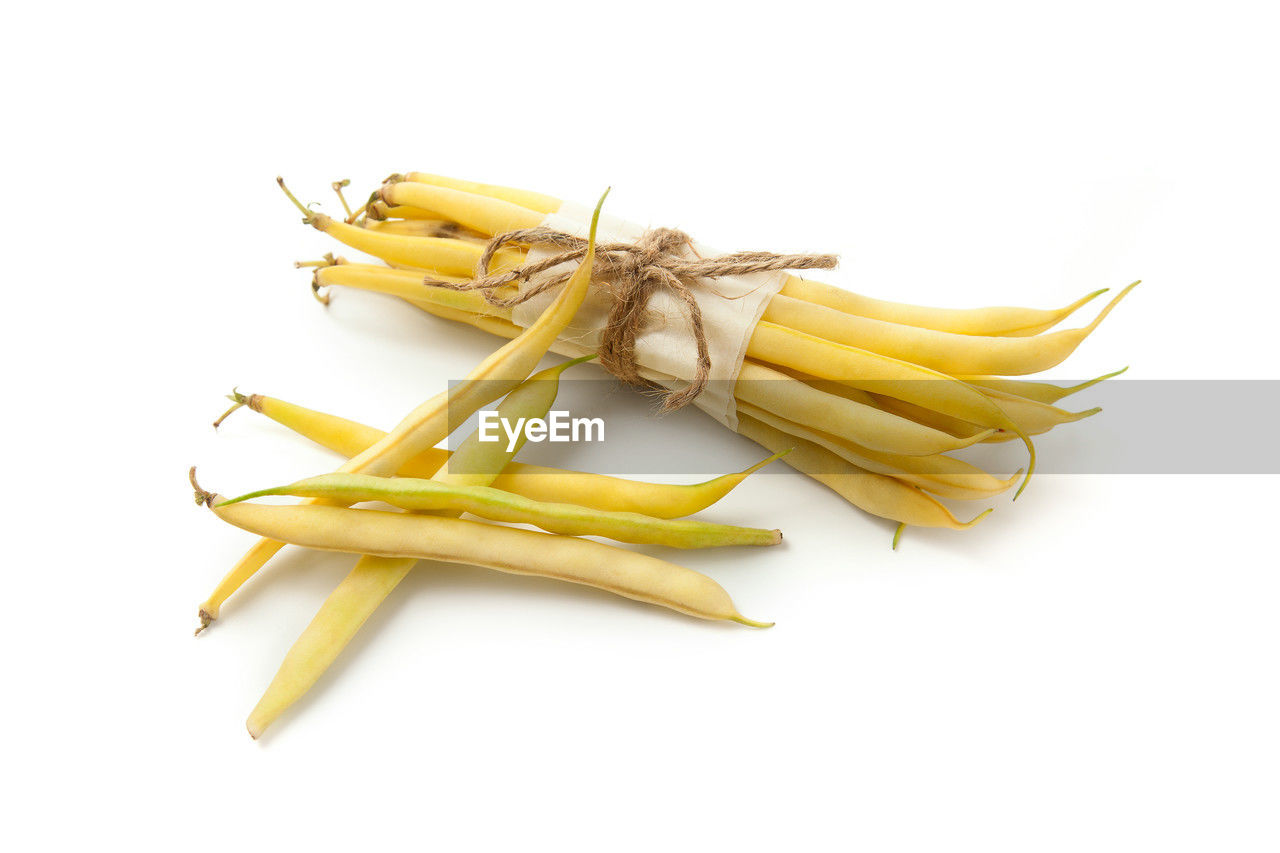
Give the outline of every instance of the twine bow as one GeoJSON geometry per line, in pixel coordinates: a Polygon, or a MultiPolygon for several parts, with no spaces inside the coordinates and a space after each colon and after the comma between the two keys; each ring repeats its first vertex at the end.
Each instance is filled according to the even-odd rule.
{"type": "MultiPolygon", "coordinates": [[[[694,400],[706,388],[711,366],[702,312],[690,288],[699,280],[769,271],[835,268],[837,256],[805,254],[782,255],[766,252],[740,252],[713,258],[699,257],[688,234],[672,228],[657,228],[646,231],[635,243],[609,243],[596,245],[591,283],[608,288],[613,299],[598,351],[600,362],[612,375],[629,384],[651,388],[662,387],[639,376],[635,353],[636,338],[648,321],[647,303],[658,288],[665,287],[686,306],[698,353],[696,373],[687,388],[662,395],[662,411],[679,409],[694,400]],[[686,248],[693,258],[680,254],[686,248]]],[[[496,306],[513,307],[569,280],[572,270],[534,279],[565,262],[579,261],[586,255],[588,240],[543,226],[498,234],[489,241],[477,263],[474,280],[462,284],[426,278],[425,284],[463,291],[481,290],[487,301],[496,306]],[[504,273],[489,274],[489,263],[500,248],[509,243],[552,246],[560,252],[504,273]],[[498,288],[518,281],[530,284],[515,295],[505,299],[495,294],[498,288]]]]}

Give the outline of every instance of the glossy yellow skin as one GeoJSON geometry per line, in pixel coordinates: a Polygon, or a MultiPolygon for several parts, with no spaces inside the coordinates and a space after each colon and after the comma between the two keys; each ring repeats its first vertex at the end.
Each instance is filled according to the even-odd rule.
{"type": "MultiPolygon", "coordinates": [[[[318,215],[312,223],[320,230],[348,246],[388,262],[415,267],[432,267],[450,275],[472,276],[483,251],[481,244],[461,239],[402,235],[386,230],[375,230],[348,224],[318,215]]],[[[523,260],[519,252],[505,250],[495,256],[494,269],[511,269],[523,260]]]]}
{"type": "Polygon", "coordinates": [[[224,521],[264,537],[277,538],[309,548],[393,557],[438,560],[485,567],[518,574],[530,574],[584,584],[707,619],[731,620],[758,626],[740,615],[721,586],[700,573],[644,554],[585,539],[437,516],[317,505],[275,506],[249,503],[215,506],[213,511],[224,521]]]}
{"type": "Polygon", "coordinates": [[[381,199],[389,205],[404,205],[438,212],[448,219],[480,232],[490,235],[536,227],[544,219],[544,214],[504,200],[474,194],[452,188],[409,181],[385,184],[379,192],[381,199]]]}
{"type": "MultiPolygon", "coordinates": [[[[493,483],[493,487],[538,501],[574,504],[611,512],[629,512],[660,518],[681,518],[695,514],[716,503],[751,474],[778,458],[777,453],[742,471],[724,475],[702,483],[683,485],[644,482],[592,473],[571,471],[511,461],[493,483]]],[[[385,433],[373,427],[267,396],[254,395],[244,399],[250,407],[303,436],[348,458],[355,455],[384,437],[385,433]]],[[[407,477],[431,478],[450,455],[446,449],[429,448],[405,464],[397,474],[407,477]]]]}
{"type": "Polygon", "coordinates": [[[257,491],[234,499],[230,503],[272,495],[331,499],[346,504],[380,501],[407,510],[451,510],[505,523],[532,524],[552,533],[576,536],[599,536],[624,542],[682,548],[701,548],[746,545],[761,546],[778,544],[782,539],[779,530],[742,527],[692,520],[670,520],[634,513],[604,511],[572,504],[537,501],[499,489],[480,485],[450,485],[427,479],[401,477],[385,478],[356,474],[328,474],[299,481],[290,485],[257,491]]]}
{"type": "Polygon", "coordinates": [[[1122,291],[1085,327],[1029,337],[1001,337],[943,332],[861,317],[778,294],[770,301],[763,315],[763,320],[835,342],[904,360],[952,375],[966,374],[1022,375],[1044,371],[1063,362],[1135,285],[1131,285],[1122,291]]]}
{"type": "Polygon", "coordinates": [[[560,200],[540,193],[495,185],[480,183],[421,172],[410,172],[403,175],[404,181],[436,185],[474,194],[496,198],[519,205],[533,211],[545,214],[557,211],[562,204],[560,200]]]}

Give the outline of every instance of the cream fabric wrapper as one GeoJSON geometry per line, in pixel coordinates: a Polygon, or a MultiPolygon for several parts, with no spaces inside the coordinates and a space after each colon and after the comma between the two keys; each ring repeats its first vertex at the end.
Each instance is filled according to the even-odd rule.
{"type": "MultiPolygon", "coordinates": [[[[732,430],[738,426],[733,388],[745,357],[748,341],[770,298],[782,288],[786,275],[783,270],[705,280],[691,289],[702,312],[711,366],[709,383],[693,403],[732,430]]],[[[653,317],[636,338],[636,359],[647,377],[673,390],[685,387],[696,373],[697,347],[685,305],[663,288],[658,288],[646,306],[653,317]]],[[[596,352],[612,302],[607,292],[593,287],[572,322],[559,338],[596,352]]],[[[567,202],[543,219],[541,226],[587,238],[593,209],[567,202]]],[[[598,224],[597,243],[636,242],[647,228],[602,213],[598,224]]],[[[527,328],[554,299],[558,289],[540,295],[513,307],[512,321],[527,328]]],[[[532,262],[556,254],[555,248],[533,246],[527,258],[532,262]]],[[[703,258],[714,258],[723,253],[694,242],[695,251],[703,258]]],[[[553,269],[556,273],[572,268],[567,264],[553,269]]]]}

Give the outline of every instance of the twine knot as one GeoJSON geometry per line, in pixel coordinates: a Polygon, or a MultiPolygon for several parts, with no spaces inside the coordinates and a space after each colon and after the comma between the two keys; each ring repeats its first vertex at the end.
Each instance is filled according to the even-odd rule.
{"type": "MultiPolygon", "coordinates": [[[[783,255],[766,252],[740,252],[707,259],[698,255],[688,234],[676,229],[661,227],[647,230],[635,243],[597,243],[591,284],[607,288],[613,300],[597,352],[602,366],[617,378],[631,385],[655,389],[663,387],[641,377],[635,355],[636,339],[650,319],[647,305],[658,288],[667,288],[686,308],[697,350],[697,364],[694,377],[685,389],[663,393],[661,411],[671,411],[689,404],[704,390],[710,376],[711,364],[702,312],[691,289],[699,280],[769,271],[835,268],[838,258],[834,255],[804,254],[783,255]]],[[[541,276],[552,268],[585,258],[588,240],[542,226],[497,234],[486,244],[471,282],[457,283],[425,278],[425,284],[463,291],[480,290],[490,304],[509,309],[568,281],[572,270],[541,276]],[[490,273],[488,268],[497,251],[508,243],[549,246],[561,250],[544,259],[524,264],[510,272],[490,273]],[[505,299],[496,293],[502,286],[521,282],[529,285],[516,294],[505,299]]]]}

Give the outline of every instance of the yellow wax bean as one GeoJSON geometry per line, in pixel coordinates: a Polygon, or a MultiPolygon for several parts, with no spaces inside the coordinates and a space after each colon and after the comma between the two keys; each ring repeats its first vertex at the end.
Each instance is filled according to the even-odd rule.
{"type": "Polygon", "coordinates": [[[952,374],[1020,375],[1039,372],[1054,367],[1068,357],[1137,283],[1123,289],[1086,327],[1031,337],[1001,337],[955,334],[860,317],[779,294],[768,303],[762,319],[805,333],[952,374]]]}
{"type": "MultiPolygon", "coordinates": [[[[982,427],[973,423],[883,395],[872,394],[871,397],[878,406],[934,428],[962,437],[972,437],[986,431],[982,427]]],[[[1006,431],[998,430],[981,440],[985,442],[1006,440],[1011,434],[1006,431]]]]}
{"type": "MultiPolygon", "coordinates": [[[[417,407],[385,438],[348,461],[340,471],[391,475],[411,458],[440,441],[447,435],[450,413],[460,420],[510,390],[530,373],[577,311],[589,289],[594,253],[594,239],[600,208],[604,200],[602,195],[593,215],[587,252],[578,268],[543,313],[516,338],[494,352],[469,374],[466,381],[417,407]]],[[[202,628],[217,618],[222,603],[264,564],[274,551],[260,543],[252,550],[257,559],[242,558],[199,610],[202,628]]]]}
{"type": "Polygon", "coordinates": [[[429,184],[450,188],[478,195],[488,196],[510,202],[543,214],[555,212],[560,208],[562,201],[540,193],[521,189],[481,183],[421,172],[407,172],[402,177],[404,181],[429,184]]]}
{"type": "Polygon", "coordinates": [[[376,221],[400,219],[407,220],[425,220],[450,221],[438,212],[407,206],[389,206],[379,198],[377,198],[369,204],[369,221],[376,221]]]}
{"type": "MultiPolygon", "coordinates": [[[[778,458],[777,453],[742,471],[724,475],[702,483],[684,485],[652,483],[590,473],[563,470],[511,461],[492,484],[496,488],[542,502],[575,504],[605,511],[634,513],[661,518],[680,518],[697,513],[716,503],[751,474],[778,458]]],[[[234,399],[299,434],[343,456],[351,457],[383,438],[385,433],[373,427],[267,396],[237,394],[234,399]]],[[[429,448],[405,464],[397,474],[404,477],[431,478],[450,455],[445,449],[429,448]]]]}
{"type": "Polygon", "coordinates": [[[748,359],[744,361],[735,388],[735,396],[739,401],[757,406],[774,413],[785,412],[791,420],[814,427],[870,449],[906,455],[929,455],[963,448],[979,441],[991,431],[962,439],[885,411],[867,402],[862,402],[810,386],[788,374],[748,359]]]}
{"type": "Polygon", "coordinates": [[[1033,474],[1036,462],[1034,445],[1024,431],[1002,411],[1000,407],[980,391],[941,373],[906,362],[832,342],[761,320],[748,343],[748,355],[757,359],[808,372],[820,378],[834,380],[855,387],[887,395],[987,427],[1010,430],[1023,440],[1029,454],[1027,474],[1018,490],[1019,495],[1033,474]]]}
{"type": "Polygon", "coordinates": [[[1018,336],[1035,335],[1059,323],[1077,309],[1107,290],[1102,288],[1061,309],[1047,310],[1010,307],[995,307],[972,309],[953,309],[919,306],[878,300],[815,281],[788,276],[781,291],[783,295],[864,317],[939,331],[961,334],[996,336],[1018,336]]]}
{"type": "MultiPolygon", "coordinates": [[[[482,442],[478,429],[462,441],[431,479],[442,483],[457,486],[488,486],[512,462],[514,457],[527,441],[527,433],[520,432],[515,442],[500,441],[482,442]]],[[[535,374],[509,393],[499,406],[497,412],[500,421],[513,422],[536,418],[546,418],[557,396],[560,376],[568,368],[595,358],[593,353],[558,364],[535,374]]]]}
{"type": "MultiPolygon", "coordinates": [[[[316,287],[343,286],[388,294],[412,301],[427,300],[442,306],[482,314],[503,315],[503,311],[487,302],[478,291],[462,291],[424,284],[422,271],[393,269],[374,265],[343,263],[315,269],[313,282],[316,287]]],[[[467,279],[443,275],[440,280],[461,282],[467,279]]]]}
{"type": "MultiPolygon", "coordinates": [[[[1098,407],[1079,412],[1069,412],[1040,402],[982,388],[1028,435],[1040,435],[1059,425],[1084,419],[1100,412],[1098,407]]],[[[974,437],[983,429],[978,425],[884,396],[874,395],[877,403],[887,410],[957,435],[974,437]]],[[[997,443],[1012,440],[1016,435],[1003,429],[979,439],[984,443],[997,443]]]]}
{"type": "Polygon", "coordinates": [[[958,521],[945,506],[921,490],[891,477],[868,472],[816,445],[771,427],[749,416],[739,414],[737,432],[770,450],[794,449],[784,459],[787,464],[833,490],[851,504],[873,515],[914,526],[964,529],[973,525],[990,512],[986,511],[968,522],[958,521]]]}
{"type": "Polygon", "coordinates": [[[549,532],[577,536],[600,536],[623,542],[660,545],[679,548],[702,548],[741,545],[765,546],[781,543],[781,531],[725,525],[699,521],[662,519],[634,513],[607,512],[565,503],[545,503],[490,487],[453,485],[431,480],[400,477],[386,478],[355,474],[329,474],[306,479],[286,486],[257,491],[232,499],[230,503],[271,495],[333,499],[347,504],[380,501],[408,510],[454,510],[494,521],[535,525],[549,532]]]}
{"type": "MultiPolygon", "coordinates": [[[[315,549],[470,564],[516,574],[535,575],[587,585],[705,619],[729,620],[757,627],[772,625],[746,619],[739,613],[721,586],[703,574],[656,558],[590,540],[436,516],[319,505],[276,506],[242,503],[212,507],[222,520],[258,535],[315,549]]],[[[218,496],[209,496],[216,505],[218,496]]]]}
{"type": "Polygon", "coordinates": [[[943,455],[921,456],[903,456],[872,451],[788,420],[743,402],[737,411],[774,428],[816,444],[865,470],[893,477],[944,498],[967,500],[984,499],[1006,491],[1019,478],[1020,472],[1007,480],[1001,480],[962,460],[943,455]]]}
{"type": "Polygon", "coordinates": [[[363,224],[366,229],[383,233],[397,234],[406,236],[462,239],[471,242],[483,243],[487,241],[483,235],[452,222],[436,219],[388,219],[384,220],[369,220],[363,224]]]}
{"type": "Polygon", "coordinates": [[[1086,389],[1101,382],[1123,374],[1128,368],[1121,369],[1072,386],[1064,387],[1044,382],[1033,382],[1022,380],[1007,379],[995,376],[957,376],[956,378],[976,386],[1001,391],[1038,402],[1052,405],[1065,397],[1086,389]]]}
{"type": "MultiPolygon", "coordinates": [[[[995,401],[1022,430],[1030,435],[1038,435],[1048,432],[1056,426],[1081,420],[1101,412],[1101,408],[1097,407],[1079,412],[1070,412],[1057,407],[990,388],[982,388],[983,393],[995,401]]],[[[998,434],[985,438],[984,442],[995,442],[1011,440],[1012,436],[1007,433],[998,434]]]]}
{"type": "Polygon", "coordinates": [[[509,231],[536,227],[544,218],[542,214],[516,204],[499,199],[445,187],[409,181],[401,181],[384,185],[379,191],[381,199],[389,205],[406,205],[440,212],[443,217],[491,236],[509,231]]]}

